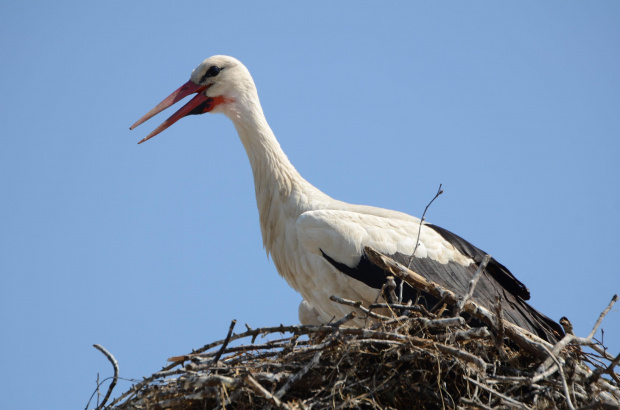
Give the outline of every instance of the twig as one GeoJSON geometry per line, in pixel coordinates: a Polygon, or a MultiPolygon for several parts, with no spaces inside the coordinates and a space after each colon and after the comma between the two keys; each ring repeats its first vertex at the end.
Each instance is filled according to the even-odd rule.
{"type": "Polygon", "coordinates": [[[460,314],[466,302],[473,296],[474,290],[479,280],[487,265],[491,258],[492,255],[486,254],[477,269],[477,270],[472,278],[469,282],[469,286],[467,294],[463,297],[459,299],[458,303],[456,304],[456,308],[455,315],[460,314]]]}
{"type": "Polygon", "coordinates": [[[601,378],[598,382],[598,386],[612,395],[618,400],[618,403],[620,403],[620,389],[616,386],[611,385],[607,380],[601,378]]]}
{"type": "Polygon", "coordinates": [[[371,309],[375,309],[386,308],[392,310],[407,310],[420,312],[432,317],[433,315],[432,313],[427,311],[423,306],[419,305],[407,305],[395,303],[374,303],[368,307],[371,309]]]}
{"type": "Polygon", "coordinates": [[[403,341],[388,340],[384,339],[362,338],[356,338],[352,339],[346,339],[347,346],[351,346],[357,344],[369,344],[374,346],[378,345],[399,346],[403,345],[403,341]]]}
{"type": "Polygon", "coordinates": [[[494,409],[481,403],[479,401],[473,400],[468,399],[464,397],[460,397],[460,402],[464,403],[471,406],[485,410],[492,410],[494,409]]]}
{"type": "Polygon", "coordinates": [[[354,307],[360,310],[369,316],[374,318],[381,319],[389,319],[389,317],[375,313],[371,311],[363,306],[361,301],[353,301],[346,299],[341,298],[331,294],[330,299],[335,302],[341,304],[354,307]]]}
{"type": "MultiPolygon", "coordinates": [[[[409,260],[407,265],[407,269],[410,269],[412,261],[415,257],[415,253],[419,245],[419,240],[423,223],[425,220],[425,216],[427,211],[432,203],[444,192],[442,189],[442,184],[440,184],[437,192],[431,201],[427,205],[423,213],[420,223],[416,240],[416,244],[413,252],[409,260]]],[[[401,281],[400,300],[402,300],[402,289],[403,285],[401,281]]]]}
{"type": "MultiPolygon", "coordinates": [[[[224,350],[223,353],[229,354],[230,353],[240,353],[254,351],[269,350],[286,348],[289,344],[290,341],[287,340],[278,342],[276,341],[271,341],[261,345],[246,345],[231,347],[224,350]]],[[[208,358],[220,353],[218,352],[209,352],[203,353],[197,356],[193,356],[192,360],[198,361],[201,365],[208,358]]],[[[161,371],[157,373],[159,377],[163,377],[173,373],[175,370],[171,370],[166,372],[161,371]]],[[[217,362],[209,359],[206,364],[207,367],[212,367],[217,365],[217,362]]],[[[189,370],[194,369],[189,364],[185,367],[189,366],[189,370]]]]}
{"type": "Polygon", "coordinates": [[[186,378],[191,382],[196,382],[197,385],[206,386],[225,386],[229,388],[233,388],[240,384],[240,380],[235,378],[214,374],[210,374],[206,375],[192,375],[186,378]]]}
{"type": "Polygon", "coordinates": [[[96,410],[103,409],[113,390],[117,383],[119,373],[119,369],[118,362],[110,352],[102,346],[98,344],[92,345],[98,350],[103,353],[113,366],[114,372],[114,376],[106,394],[104,398],[100,404],[96,410]]]}
{"type": "Polygon", "coordinates": [[[455,317],[452,317],[436,319],[428,319],[423,317],[417,318],[410,318],[409,320],[413,322],[417,322],[426,328],[431,329],[440,329],[448,327],[465,326],[465,319],[459,316],[455,317]]]}
{"type": "Polygon", "coordinates": [[[385,282],[377,293],[375,298],[373,304],[377,304],[379,300],[384,294],[387,284],[387,282],[385,282]]]}
{"type": "MultiPolygon", "coordinates": [[[[279,326],[254,329],[250,328],[245,332],[231,335],[229,342],[230,342],[252,336],[252,343],[254,343],[254,339],[259,335],[277,332],[283,333],[287,332],[305,334],[314,333],[320,330],[331,330],[330,328],[324,325],[297,325],[285,326],[281,325],[279,326]]],[[[162,371],[168,370],[182,363],[195,357],[208,350],[220,345],[225,342],[225,338],[205,345],[201,348],[195,350],[190,354],[179,356],[174,356],[168,359],[168,361],[173,363],[163,368],[162,371]]]]}
{"type": "Polygon", "coordinates": [[[217,364],[222,354],[230,341],[233,331],[234,328],[237,321],[234,318],[231,322],[228,332],[227,336],[224,341],[220,349],[215,357],[214,358],[212,363],[217,364]]]}
{"type": "Polygon", "coordinates": [[[494,394],[507,402],[516,406],[521,409],[532,410],[528,406],[516,400],[504,395],[489,387],[485,385],[480,383],[473,379],[469,377],[465,376],[465,379],[469,381],[490,393],[494,394]]]}
{"type": "Polygon", "coordinates": [[[436,338],[441,341],[458,341],[478,339],[487,339],[491,337],[491,333],[489,331],[486,327],[481,327],[477,328],[472,328],[467,330],[463,330],[452,333],[447,333],[441,334],[436,338]]]}
{"type": "Polygon", "coordinates": [[[569,389],[566,380],[562,364],[559,362],[558,358],[554,355],[552,351],[546,347],[544,347],[548,353],[550,357],[555,363],[559,371],[562,384],[566,399],[567,406],[571,410],[576,410],[572,402],[569,389]]]}
{"type": "Polygon", "coordinates": [[[340,319],[335,322],[329,324],[330,326],[335,327],[339,327],[345,323],[349,321],[354,319],[357,315],[355,311],[352,311],[340,319]]]}
{"type": "Polygon", "coordinates": [[[605,310],[601,313],[591,332],[586,338],[591,340],[593,338],[601,323],[604,318],[611,309],[618,299],[618,296],[619,295],[615,294],[605,310]]]}
{"type": "Polygon", "coordinates": [[[467,352],[460,349],[437,343],[436,346],[440,352],[446,353],[459,358],[472,364],[476,366],[479,371],[483,372],[486,370],[487,364],[484,360],[472,354],[467,352]]]}
{"type": "MultiPolygon", "coordinates": [[[[357,328],[342,328],[338,331],[344,335],[348,335],[359,336],[365,338],[374,338],[391,340],[395,340],[405,342],[411,342],[412,338],[398,333],[372,330],[357,328]]],[[[425,345],[429,344],[430,340],[421,339],[417,338],[425,345]]]]}
{"type": "Polygon", "coordinates": [[[502,359],[506,360],[507,358],[505,351],[503,349],[505,332],[503,315],[503,311],[501,303],[502,297],[498,294],[496,297],[495,312],[497,319],[497,334],[494,340],[495,345],[502,359]]]}
{"type": "MultiPolygon", "coordinates": [[[[430,319],[423,317],[411,317],[403,315],[403,316],[396,317],[389,319],[384,319],[380,322],[370,327],[370,329],[373,330],[395,323],[416,323],[427,329],[443,329],[449,327],[465,326],[465,319],[460,316],[436,319],[430,319]]],[[[372,306],[386,308],[392,310],[398,309],[400,305],[408,308],[410,306],[402,305],[380,304],[376,304],[372,306]]]]}
{"type": "Polygon", "coordinates": [[[407,321],[412,318],[403,315],[403,316],[396,317],[386,320],[382,320],[370,326],[370,330],[376,330],[382,328],[386,328],[391,325],[395,323],[397,323],[401,324],[407,322],[407,321]]]}
{"type": "MultiPolygon", "coordinates": [[[[96,386],[96,392],[95,392],[97,396],[97,408],[99,407],[100,401],[99,403],[100,397],[100,389],[99,391],[100,385],[99,376],[99,372],[97,373],[96,386]]],[[[89,402],[86,407],[87,409],[90,402],[89,400],[89,402]]]]}
{"type": "Polygon", "coordinates": [[[603,373],[607,373],[611,376],[617,381],[618,378],[615,372],[613,371],[614,367],[620,364],[620,354],[618,354],[605,369],[601,367],[595,369],[592,374],[588,379],[588,383],[594,383],[600,378],[603,373]]]}
{"type": "MultiPolygon", "coordinates": [[[[391,302],[393,303],[397,301],[399,304],[401,301],[401,297],[397,300],[394,291],[396,284],[393,276],[388,276],[382,286],[380,290],[377,294],[372,305],[378,304],[379,299],[383,297],[387,301],[389,302],[391,297],[391,302]],[[390,297],[388,297],[388,293],[390,293],[390,297]]],[[[365,326],[370,315],[366,315],[364,325],[365,326]]],[[[371,312],[374,308],[369,307],[368,311],[371,312]]],[[[393,311],[390,312],[394,315],[396,314],[393,311]]],[[[359,306],[361,306],[361,302],[359,302],[359,306]]],[[[388,307],[388,309],[392,309],[388,307]]]]}
{"type": "Polygon", "coordinates": [[[284,403],[278,398],[273,395],[268,391],[253,377],[251,373],[247,372],[249,373],[245,376],[245,381],[247,385],[251,388],[258,394],[262,396],[269,401],[278,408],[289,409],[291,408],[288,405],[284,403]]]}
{"type": "MultiPolygon", "coordinates": [[[[321,357],[324,350],[319,350],[313,357],[311,361],[306,364],[301,370],[291,377],[289,379],[278,391],[274,396],[280,400],[292,386],[296,383],[318,363],[321,357]]],[[[326,346],[333,341],[337,334],[336,332],[330,335],[325,341],[320,344],[320,349],[326,346]]]]}

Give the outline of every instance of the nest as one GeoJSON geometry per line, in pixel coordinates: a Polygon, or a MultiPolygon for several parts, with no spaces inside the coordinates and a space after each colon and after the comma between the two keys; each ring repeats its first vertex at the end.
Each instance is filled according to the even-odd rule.
{"type": "Polygon", "coordinates": [[[432,409],[481,408],[522,409],[545,408],[620,409],[620,377],[614,370],[620,360],[620,355],[613,357],[593,337],[603,318],[617,299],[615,295],[588,337],[582,338],[573,335],[569,321],[562,321],[567,335],[554,345],[514,328],[495,313],[485,311],[470,315],[475,319],[469,323],[461,316],[461,311],[476,312],[463,297],[456,303],[445,302],[431,313],[423,305],[377,304],[365,307],[358,302],[333,297],[334,302],[352,305],[353,312],[335,322],[318,326],[282,326],[253,329],[234,334],[236,322],[232,322],[226,337],[185,355],[171,358],[168,366],[133,386],[106,407],[111,388],[99,408],[122,409],[240,409],[255,408],[314,409],[331,408],[432,409]],[[346,327],[353,318],[366,318],[365,328],[346,327]]]}

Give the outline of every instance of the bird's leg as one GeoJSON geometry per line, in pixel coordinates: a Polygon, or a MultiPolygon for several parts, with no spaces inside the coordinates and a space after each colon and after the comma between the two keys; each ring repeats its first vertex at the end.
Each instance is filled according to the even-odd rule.
{"type": "Polygon", "coordinates": [[[396,290],[396,283],[393,276],[387,276],[387,281],[385,285],[385,289],[387,294],[383,296],[387,300],[389,299],[390,303],[399,303],[400,299],[396,297],[395,288],[396,290]]]}

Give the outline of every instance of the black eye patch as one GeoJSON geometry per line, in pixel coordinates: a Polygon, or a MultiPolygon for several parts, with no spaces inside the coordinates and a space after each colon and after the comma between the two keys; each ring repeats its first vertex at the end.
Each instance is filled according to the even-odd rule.
{"type": "Polygon", "coordinates": [[[201,78],[200,81],[202,84],[208,78],[217,76],[220,72],[222,70],[220,67],[216,66],[211,66],[201,78]]]}

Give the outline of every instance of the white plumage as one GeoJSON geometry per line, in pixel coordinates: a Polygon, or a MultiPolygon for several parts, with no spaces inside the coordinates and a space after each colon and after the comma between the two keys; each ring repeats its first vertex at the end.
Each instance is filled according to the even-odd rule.
{"type": "MultiPolygon", "coordinates": [[[[400,212],[366,206],[352,205],[332,199],[303,179],[285,155],[265,119],[252,77],[244,65],[232,57],[214,56],[201,63],[192,73],[190,80],[137,122],[133,128],[189,94],[197,93],[194,98],[140,142],[146,141],[186,115],[210,112],[223,113],[232,120],[247,153],[252,168],[264,247],[271,256],[279,272],[293,288],[300,292],[304,299],[299,309],[301,323],[328,322],[349,312],[350,308],[329,300],[331,295],[370,303],[376,300],[383,277],[363,259],[363,246],[370,246],[397,259],[408,260],[419,238],[413,268],[419,273],[459,292],[463,292],[484,253],[459,237],[434,225],[423,224],[421,228],[419,219],[400,212]]],[[[562,332],[557,324],[537,312],[523,301],[529,297],[527,289],[502,265],[492,260],[474,296],[480,303],[487,304],[499,293],[504,297],[507,319],[548,339],[551,330],[562,332]]]]}

